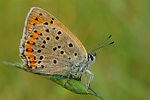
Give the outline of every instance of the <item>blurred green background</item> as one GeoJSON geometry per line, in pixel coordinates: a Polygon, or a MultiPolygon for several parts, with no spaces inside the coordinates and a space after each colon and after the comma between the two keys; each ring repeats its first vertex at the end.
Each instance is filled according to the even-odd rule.
{"type": "MultiPolygon", "coordinates": [[[[150,33],[150,0],[0,0],[0,43],[1,47],[0,51],[0,62],[4,61],[15,62],[21,62],[21,60],[18,55],[19,55],[19,46],[22,35],[24,24],[25,18],[31,7],[39,7],[49,12],[55,16],[59,20],[69,29],[74,33],[83,44],[88,52],[89,52],[99,43],[105,39],[111,34],[113,35],[111,39],[104,43],[106,44],[114,40],[117,42],[110,46],[104,48],[97,51],[97,60],[92,66],[90,70],[94,73],[94,79],[91,85],[92,88],[100,94],[107,100],[150,100],[150,33]]],[[[71,92],[65,89],[51,81],[43,78],[37,75],[32,74],[16,68],[12,66],[0,63],[0,100],[97,100],[98,98],[88,95],[78,95],[71,92]]]]}

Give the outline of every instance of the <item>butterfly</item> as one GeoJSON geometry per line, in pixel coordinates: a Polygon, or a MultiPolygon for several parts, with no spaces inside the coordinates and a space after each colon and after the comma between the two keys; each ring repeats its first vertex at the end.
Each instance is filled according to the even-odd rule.
{"type": "Polygon", "coordinates": [[[76,78],[80,77],[84,74],[86,75],[85,80],[87,80],[87,74],[91,75],[90,76],[87,86],[88,88],[93,80],[94,74],[88,69],[92,66],[90,65],[95,62],[96,58],[96,54],[91,54],[98,48],[99,44],[92,52],[88,53],[87,53],[83,45],[82,44],[75,35],[68,30],[62,23],[57,20],[54,16],[42,9],[37,7],[33,7],[29,12],[26,19],[23,34],[20,45],[19,50],[20,48],[20,53],[19,55],[26,66],[27,70],[38,74],[47,75],[54,76],[52,75],[61,76],[65,76],[70,77],[70,75],[76,78]]]}

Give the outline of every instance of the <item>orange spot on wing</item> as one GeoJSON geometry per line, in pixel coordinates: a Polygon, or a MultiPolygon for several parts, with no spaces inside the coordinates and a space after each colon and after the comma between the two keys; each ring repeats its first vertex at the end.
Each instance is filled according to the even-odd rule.
{"type": "Polygon", "coordinates": [[[32,28],[36,25],[43,25],[45,22],[46,21],[41,18],[37,16],[32,15],[32,17],[30,17],[30,22],[28,28],[27,32],[28,31],[29,32],[31,28],[32,28]]]}
{"type": "Polygon", "coordinates": [[[29,45],[34,45],[36,43],[34,41],[30,40],[28,40],[27,43],[29,45]]]}
{"type": "Polygon", "coordinates": [[[31,60],[30,61],[36,60],[35,59],[34,55],[30,55],[27,57],[31,60]]]}
{"type": "Polygon", "coordinates": [[[31,39],[35,40],[35,39],[39,38],[35,35],[31,35],[30,38],[31,39]]]}
{"type": "Polygon", "coordinates": [[[34,30],[34,34],[39,35],[43,34],[39,31],[37,30],[36,30],[34,30]]]}
{"type": "Polygon", "coordinates": [[[30,67],[35,68],[37,68],[35,64],[36,64],[35,57],[34,55],[30,55],[26,56],[29,58],[30,65],[29,63],[30,67]]]}
{"type": "Polygon", "coordinates": [[[35,61],[30,61],[30,65],[35,65],[35,61]]]}
{"type": "Polygon", "coordinates": [[[33,61],[30,63],[30,67],[35,68],[36,68],[35,62],[33,61]]]}
{"type": "MultiPolygon", "coordinates": [[[[33,50],[31,47],[27,47],[26,49],[26,53],[30,53],[34,51],[33,50]]],[[[25,53],[25,55],[26,55],[26,54],[25,53]]]]}

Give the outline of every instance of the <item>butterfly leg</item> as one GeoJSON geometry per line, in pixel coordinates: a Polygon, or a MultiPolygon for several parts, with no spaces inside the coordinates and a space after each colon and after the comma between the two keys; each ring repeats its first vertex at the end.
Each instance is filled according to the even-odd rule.
{"type": "Polygon", "coordinates": [[[85,84],[87,87],[87,72],[85,72],[85,84]]]}
{"type": "Polygon", "coordinates": [[[70,77],[70,74],[69,74],[64,84],[63,85],[64,88],[65,86],[68,81],[70,77]]]}
{"type": "Polygon", "coordinates": [[[87,86],[87,90],[89,88],[94,76],[94,75],[91,71],[87,70],[85,71],[90,74],[90,78],[87,86]]]}

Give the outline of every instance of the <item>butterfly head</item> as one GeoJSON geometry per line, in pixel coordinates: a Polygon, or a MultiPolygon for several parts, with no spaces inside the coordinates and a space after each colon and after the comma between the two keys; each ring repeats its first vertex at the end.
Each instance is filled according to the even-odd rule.
{"type": "Polygon", "coordinates": [[[95,62],[97,54],[96,56],[96,52],[95,54],[89,53],[88,54],[88,59],[87,57],[88,61],[88,64],[91,64],[95,62]]]}

